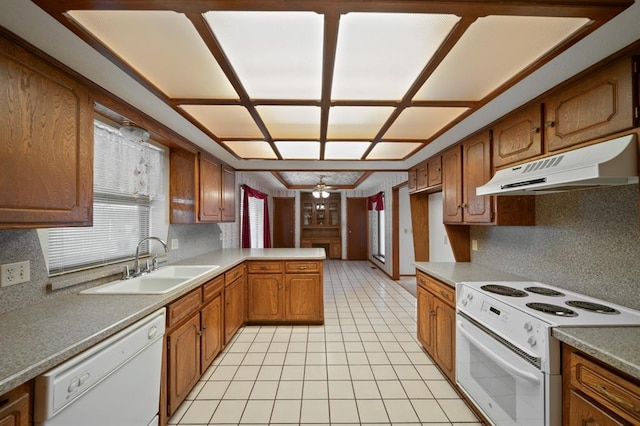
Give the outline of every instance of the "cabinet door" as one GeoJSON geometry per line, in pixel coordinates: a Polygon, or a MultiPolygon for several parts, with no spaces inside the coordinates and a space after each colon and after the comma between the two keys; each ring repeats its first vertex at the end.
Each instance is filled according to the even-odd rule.
{"type": "Polygon", "coordinates": [[[545,124],[548,151],[552,152],[634,127],[634,121],[632,81],[632,63],[630,58],[625,58],[595,74],[581,80],[577,83],[553,96],[546,103],[547,116],[545,124]]]}
{"type": "Polygon", "coordinates": [[[428,187],[429,178],[428,163],[423,163],[418,166],[417,170],[416,179],[417,183],[416,184],[418,190],[423,189],[428,187]]]}
{"type": "Polygon", "coordinates": [[[282,299],[282,294],[283,274],[248,274],[247,283],[247,321],[276,321],[283,318],[282,299]]]}
{"type": "Polygon", "coordinates": [[[202,375],[211,364],[222,348],[223,340],[223,330],[222,295],[219,294],[201,310],[201,329],[202,333],[201,340],[201,373],[202,375]]]}
{"type": "Polygon", "coordinates": [[[0,396],[0,426],[30,426],[30,392],[29,385],[23,385],[5,394],[0,396]]]}
{"type": "Polygon", "coordinates": [[[224,311],[225,319],[225,344],[229,342],[238,329],[241,327],[244,322],[245,301],[244,280],[244,276],[234,281],[225,288],[225,307],[224,311]]]}
{"type": "Polygon", "coordinates": [[[429,159],[428,162],[428,186],[430,187],[442,184],[442,161],[441,156],[437,156],[429,159]]]}
{"type": "Polygon", "coordinates": [[[200,315],[196,314],[190,318],[187,322],[167,335],[168,345],[168,353],[167,357],[168,371],[168,395],[169,415],[172,415],[186,397],[201,376],[200,361],[200,315]]]}
{"type": "Polygon", "coordinates": [[[531,158],[540,155],[544,153],[542,138],[542,108],[540,104],[535,104],[521,111],[515,113],[502,120],[495,125],[493,129],[493,167],[501,167],[531,158]]]}
{"type": "Polygon", "coordinates": [[[234,222],[236,218],[235,213],[235,171],[229,167],[223,166],[222,169],[221,207],[222,215],[221,220],[225,222],[234,222]]]}
{"type": "Polygon", "coordinates": [[[492,221],[491,202],[491,196],[476,196],[476,188],[483,185],[491,179],[491,165],[490,158],[491,148],[489,131],[463,142],[463,219],[465,223],[489,223],[492,221]]]}
{"type": "Polygon", "coordinates": [[[413,168],[408,171],[408,190],[410,193],[416,190],[417,186],[417,169],[413,168]]]}
{"type": "Polygon", "coordinates": [[[87,89],[64,73],[6,40],[0,39],[0,126],[2,137],[0,144],[0,229],[71,226],[91,226],[93,215],[93,103],[87,89]]]}
{"type": "Polygon", "coordinates": [[[195,223],[196,187],[195,175],[197,164],[197,154],[179,149],[172,149],[170,153],[170,222],[173,224],[195,223]]]}
{"type": "Polygon", "coordinates": [[[288,321],[310,321],[308,322],[322,321],[323,317],[323,301],[322,287],[319,274],[285,274],[285,319],[288,321]]]}
{"type": "Polygon", "coordinates": [[[331,240],[330,245],[329,253],[329,257],[332,259],[341,259],[342,257],[341,243],[340,240],[331,240]]]}
{"type": "Polygon", "coordinates": [[[417,287],[417,332],[418,338],[427,352],[433,356],[434,348],[433,344],[432,321],[432,304],[433,296],[425,289],[419,285],[417,287]]]}
{"type": "Polygon", "coordinates": [[[452,382],[456,382],[454,376],[455,368],[455,310],[435,296],[432,301],[433,305],[433,320],[435,344],[435,349],[433,355],[435,361],[452,382]]]}
{"type": "Polygon", "coordinates": [[[577,425],[590,426],[621,426],[627,424],[610,415],[607,411],[603,410],[586,398],[577,393],[573,390],[569,390],[568,393],[569,402],[568,419],[563,419],[563,424],[571,426],[577,425]]]}
{"type": "Polygon", "coordinates": [[[443,223],[461,223],[463,218],[462,213],[462,161],[461,157],[462,151],[462,146],[457,146],[445,152],[442,156],[443,203],[443,223]]]}
{"type": "Polygon", "coordinates": [[[220,193],[221,187],[221,165],[212,158],[200,153],[199,158],[199,214],[198,218],[200,222],[217,222],[221,220],[221,211],[222,207],[220,203],[221,197],[220,193]]]}

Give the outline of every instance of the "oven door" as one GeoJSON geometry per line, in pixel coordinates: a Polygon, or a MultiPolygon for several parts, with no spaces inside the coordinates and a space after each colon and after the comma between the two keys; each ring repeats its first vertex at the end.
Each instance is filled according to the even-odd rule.
{"type": "Polygon", "coordinates": [[[510,425],[521,425],[539,426],[545,424],[545,375],[542,371],[501,341],[458,313],[456,324],[456,377],[458,385],[493,424],[501,426],[510,425]]]}

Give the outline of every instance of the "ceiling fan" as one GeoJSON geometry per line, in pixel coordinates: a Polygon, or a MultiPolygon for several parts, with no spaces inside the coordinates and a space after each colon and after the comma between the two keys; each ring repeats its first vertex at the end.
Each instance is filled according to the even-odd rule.
{"type": "Polygon", "coordinates": [[[328,198],[330,194],[326,190],[332,188],[328,186],[323,182],[324,175],[319,175],[319,181],[312,192],[312,196],[315,198],[328,198]]]}

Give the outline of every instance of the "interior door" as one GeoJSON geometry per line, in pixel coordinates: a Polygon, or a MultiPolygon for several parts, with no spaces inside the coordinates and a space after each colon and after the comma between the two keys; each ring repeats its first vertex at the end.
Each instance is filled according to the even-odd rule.
{"type": "Polygon", "coordinates": [[[287,197],[288,198],[278,197],[273,198],[274,205],[272,222],[273,220],[273,248],[291,248],[295,247],[295,198],[287,197]]]}
{"type": "Polygon", "coordinates": [[[367,236],[368,224],[367,197],[355,197],[353,198],[347,198],[347,260],[364,260],[368,259],[368,240],[367,236]]]}

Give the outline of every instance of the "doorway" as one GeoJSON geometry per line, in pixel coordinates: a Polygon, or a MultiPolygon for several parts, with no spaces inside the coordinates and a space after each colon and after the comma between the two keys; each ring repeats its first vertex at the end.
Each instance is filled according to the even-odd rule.
{"type": "Polygon", "coordinates": [[[295,248],[295,198],[287,197],[273,197],[273,248],[295,248]]]}
{"type": "Polygon", "coordinates": [[[368,260],[368,222],[367,197],[347,197],[347,236],[346,240],[347,248],[347,260],[368,260]]]}

